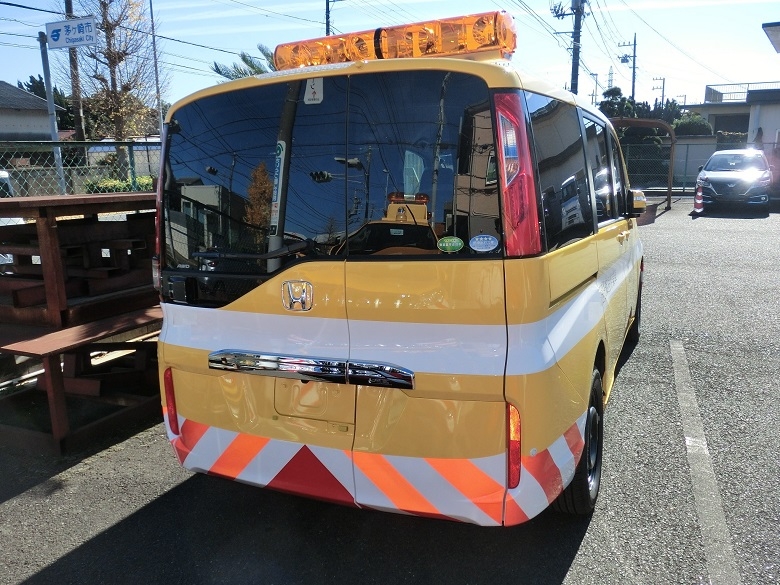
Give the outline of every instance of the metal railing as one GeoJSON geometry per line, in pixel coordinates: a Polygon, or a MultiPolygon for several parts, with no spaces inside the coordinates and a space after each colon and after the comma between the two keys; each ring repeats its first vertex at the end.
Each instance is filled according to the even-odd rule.
{"type": "Polygon", "coordinates": [[[780,89],[780,80],[773,82],[763,82],[732,84],[725,84],[706,86],[704,103],[742,102],[746,102],[749,91],[772,90],[780,89]]]}
{"type": "Polygon", "coordinates": [[[117,142],[50,142],[30,141],[0,142],[0,195],[26,197],[33,196],[96,193],[151,191],[159,171],[161,149],[159,138],[117,142]]]}

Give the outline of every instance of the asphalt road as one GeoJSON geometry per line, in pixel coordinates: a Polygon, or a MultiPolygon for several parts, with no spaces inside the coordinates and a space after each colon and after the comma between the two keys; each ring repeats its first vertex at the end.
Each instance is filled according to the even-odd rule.
{"type": "Polygon", "coordinates": [[[642,339],[626,352],[606,415],[605,474],[597,510],[591,518],[573,519],[547,511],[529,523],[504,530],[350,509],[266,491],[216,478],[186,473],[178,465],[158,423],[139,429],[117,429],[118,435],[88,451],[60,458],[0,452],[0,584],[185,583],[339,583],[675,584],[780,584],[780,213],[776,209],[768,216],[728,213],[691,218],[691,199],[682,199],[666,212],[663,205],[648,212],[642,234],[646,252],[642,339]]]}

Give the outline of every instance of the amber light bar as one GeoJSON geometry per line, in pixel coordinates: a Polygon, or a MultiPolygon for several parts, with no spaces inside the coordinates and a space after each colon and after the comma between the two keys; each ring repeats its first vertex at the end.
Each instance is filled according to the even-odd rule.
{"type": "Polygon", "coordinates": [[[282,44],[277,46],[274,53],[274,61],[277,71],[310,66],[365,60],[434,56],[455,56],[487,51],[499,51],[504,57],[512,54],[516,47],[516,36],[513,19],[508,13],[501,11],[444,19],[428,21],[373,30],[282,44]]]}

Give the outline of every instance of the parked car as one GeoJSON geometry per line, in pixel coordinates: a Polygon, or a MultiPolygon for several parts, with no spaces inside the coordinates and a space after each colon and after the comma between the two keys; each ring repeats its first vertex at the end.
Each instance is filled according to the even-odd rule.
{"type": "Polygon", "coordinates": [[[753,149],[717,150],[699,170],[694,209],[700,213],[707,207],[717,204],[726,203],[743,204],[749,206],[757,206],[768,209],[770,203],[769,188],[772,181],[772,171],[765,155],[762,151],[753,149]]]}

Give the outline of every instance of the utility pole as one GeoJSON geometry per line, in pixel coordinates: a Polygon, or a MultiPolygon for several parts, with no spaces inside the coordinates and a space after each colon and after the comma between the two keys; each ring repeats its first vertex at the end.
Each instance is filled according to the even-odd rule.
{"type": "Polygon", "coordinates": [[[595,83],[593,95],[593,105],[597,105],[598,101],[598,91],[599,87],[598,78],[598,73],[592,73],[590,74],[594,79],[595,83]]]}
{"type": "Polygon", "coordinates": [[[331,4],[341,0],[326,0],[325,20],[326,28],[326,36],[330,36],[332,33],[332,29],[330,19],[330,10],[331,4]]]}
{"type": "MultiPolygon", "coordinates": [[[[72,102],[71,107],[74,118],[75,134],[75,140],[80,141],[85,141],[85,130],[83,118],[83,109],[79,73],[77,47],[70,47],[68,50],[71,81],[71,94],[72,102]]],[[[65,0],[65,10],[66,18],[70,19],[74,17],[72,0],[65,0]]]]}
{"type": "Polygon", "coordinates": [[[660,87],[653,86],[653,91],[661,89],[661,109],[663,109],[665,104],[665,78],[661,77],[657,77],[652,79],[655,81],[660,81],[662,82],[660,87]]]}
{"type": "MultiPolygon", "coordinates": [[[[623,63],[627,63],[630,58],[632,62],[632,84],[631,97],[632,101],[635,101],[636,68],[636,33],[634,33],[633,44],[633,55],[625,54],[619,57],[622,64],[623,63]]],[[[617,46],[620,47],[625,47],[632,46],[632,43],[622,43],[617,46]]]]}
{"type": "Polygon", "coordinates": [[[585,6],[588,0],[572,0],[570,11],[565,11],[560,3],[551,7],[551,11],[555,18],[561,19],[568,16],[575,16],[574,29],[572,33],[572,59],[571,82],[570,92],[578,94],[578,78],[580,55],[582,21],[585,15],[585,6]]]}
{"type": "MultiPolygon", "coordinates": [[[[158,130],[160,137],[162,137],[163,123],[164,125],[163,115],[161,107],[161,97],[159,79],[158,56],[156,42],[155,25],[153,4],[152,0],[149,0],[149,5],[151,22],[152,44],[154,64],[155,83],[156,95],[156,100],[158,112],[158,118],[159,126],[158,130]]],[[[232,199],[232,194],[230,196],[232,199]]]]}

